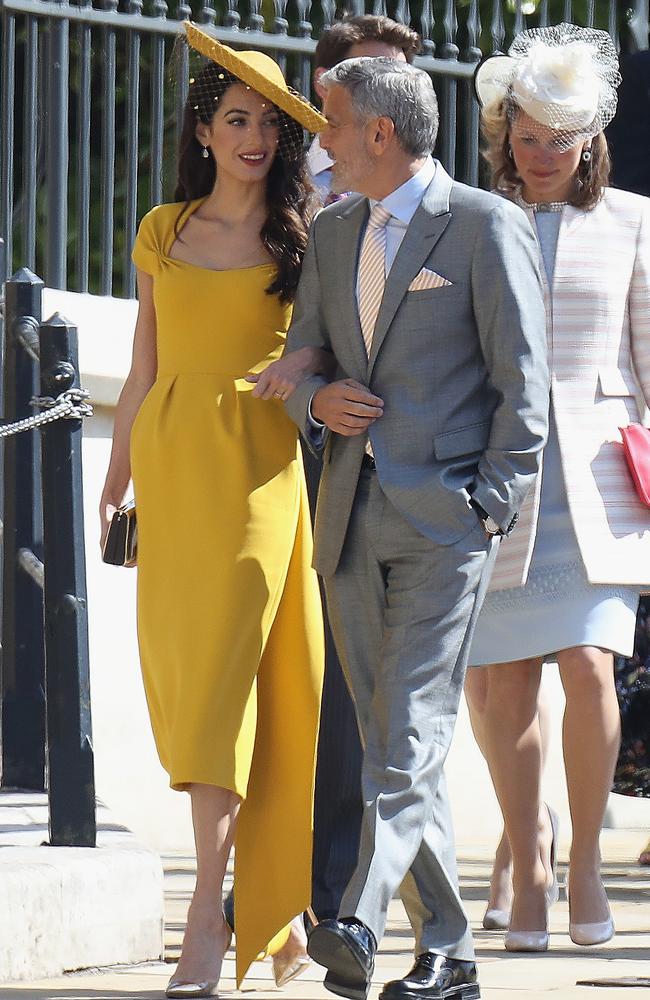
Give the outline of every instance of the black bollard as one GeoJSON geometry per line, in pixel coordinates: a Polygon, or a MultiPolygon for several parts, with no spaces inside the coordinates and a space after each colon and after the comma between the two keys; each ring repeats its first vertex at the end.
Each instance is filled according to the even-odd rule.
{"type": "MultiPolygon", "coordinates": [[[[64,419],[44,426],[41,432],[44,527],[46,681],[47,699],[47,745],[50,843],[54,846],[94,847],[96,843],[94,768],[91,725],[87,604],[83,512],[82,463],[82,428],[80,420],[64,419]]],[[[77,329],[56,313],[40,327],[41,394],[55,397],[61,392],[78,384],[77,329]]]]}
{"type": "MultiPolygon", "coordinates": [[[[3,538],[4,554],[3,577],[1,709],[2,753],[2,786],[41,790],[45,789],[45,675],[43,641],[43,594],[36,581],[21,568],[19,557],[20,550],[29,550],[41,559],[40,451],[38,434],[30,432],[4,439],[3,538]]],[[[42,281],[27,268],[23,268],[6,281],[5,330],[3,380],[4,420],[11,421],[33,415],[29,402],[38,389],[38,327],[41,317],[42,281]]]]}

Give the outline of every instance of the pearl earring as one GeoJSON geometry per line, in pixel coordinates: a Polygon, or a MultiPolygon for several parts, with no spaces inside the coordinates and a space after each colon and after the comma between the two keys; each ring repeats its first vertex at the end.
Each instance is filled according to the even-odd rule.
{"type": "Polygon", "coordinates": [[[589,163],[592,158],[592,154],[591,150],[587,148],[583,150],[581,159],[585,163],[589,163]]]}
{"type": "Polygon", "coordinates": [[[209,151],[207,146],[203,146],[201,154],[202,158],[207,159],[209,156],[209,151]]]}

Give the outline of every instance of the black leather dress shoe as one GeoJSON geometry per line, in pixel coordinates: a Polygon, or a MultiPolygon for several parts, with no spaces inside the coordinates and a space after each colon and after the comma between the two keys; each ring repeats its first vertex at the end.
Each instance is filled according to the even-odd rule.
{"type": "Polygon", "coordinates": [[[307,949],[308,953],[313,960],[328,970],[324,983],[326,988],[337,995],[354,1000],[366,1000],[374,967],[376,943],[373,933],[363,924],[353,919],[329,919],[318,923],[309,935],[307,949]]]}
{"type": "Polygon", "coordinates": [[[413,968],[403,979],[388,982],[379,996],[379,1000],[477,1000],[480,996],[475,962],[454,959],[432,952],[425,952],[416,958],[413,968]]]}

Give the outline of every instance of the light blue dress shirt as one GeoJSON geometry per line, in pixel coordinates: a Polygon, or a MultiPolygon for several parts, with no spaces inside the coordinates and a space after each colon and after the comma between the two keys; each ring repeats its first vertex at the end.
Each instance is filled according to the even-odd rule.
{"type": "Polygon", "coordinates": [[[333,160],[320,145],[319,135],[315,135],[307,154],[307,164],[313,182],[324,205],[331,191],[332,185],[332,172],[333,160]]]}
{"type": "MultiPolygon", "coordinates": [[[[430,155],[419,170],[407,181],[379,202],[368,198],[371,210],[379,203],[391,216],[386,226],[386,240],[385,275],[388,276],[410,223],[420,205],[425,192],[435,177],[435,163],[430,155]]],[[[359,290],[357,272],[357,303],[359,290]]]]}

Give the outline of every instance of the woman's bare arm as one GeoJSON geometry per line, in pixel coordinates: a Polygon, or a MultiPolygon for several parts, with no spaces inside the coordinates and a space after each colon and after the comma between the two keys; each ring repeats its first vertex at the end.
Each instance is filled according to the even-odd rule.
{"type": "Polygon", "coordinates": [[[157,371],[156,332],[156,321],[153,297],[153,278],[145,272],[137,270],[139,309],[134,338],[131,368],[122,390],[116,407],[111,455],[100,504],[101,544],[103,544],[113,512],[122,502],[131,476],[130,455],[130,441],[131,429],[139,408],[155,380],[157,371]]]}
{"type": "Polygon", "coordinates": [[[251,374],[246,376],[247,381],[256,383],[252,393],[254,397],[268,400],[275,396],[287,400],[295,389],[307,376],[320,374],[331,380],[334,376],[336,364],[332,354],[319,348],[305,346],[271,363],[264,371],[257,375],[251,374]]]}

